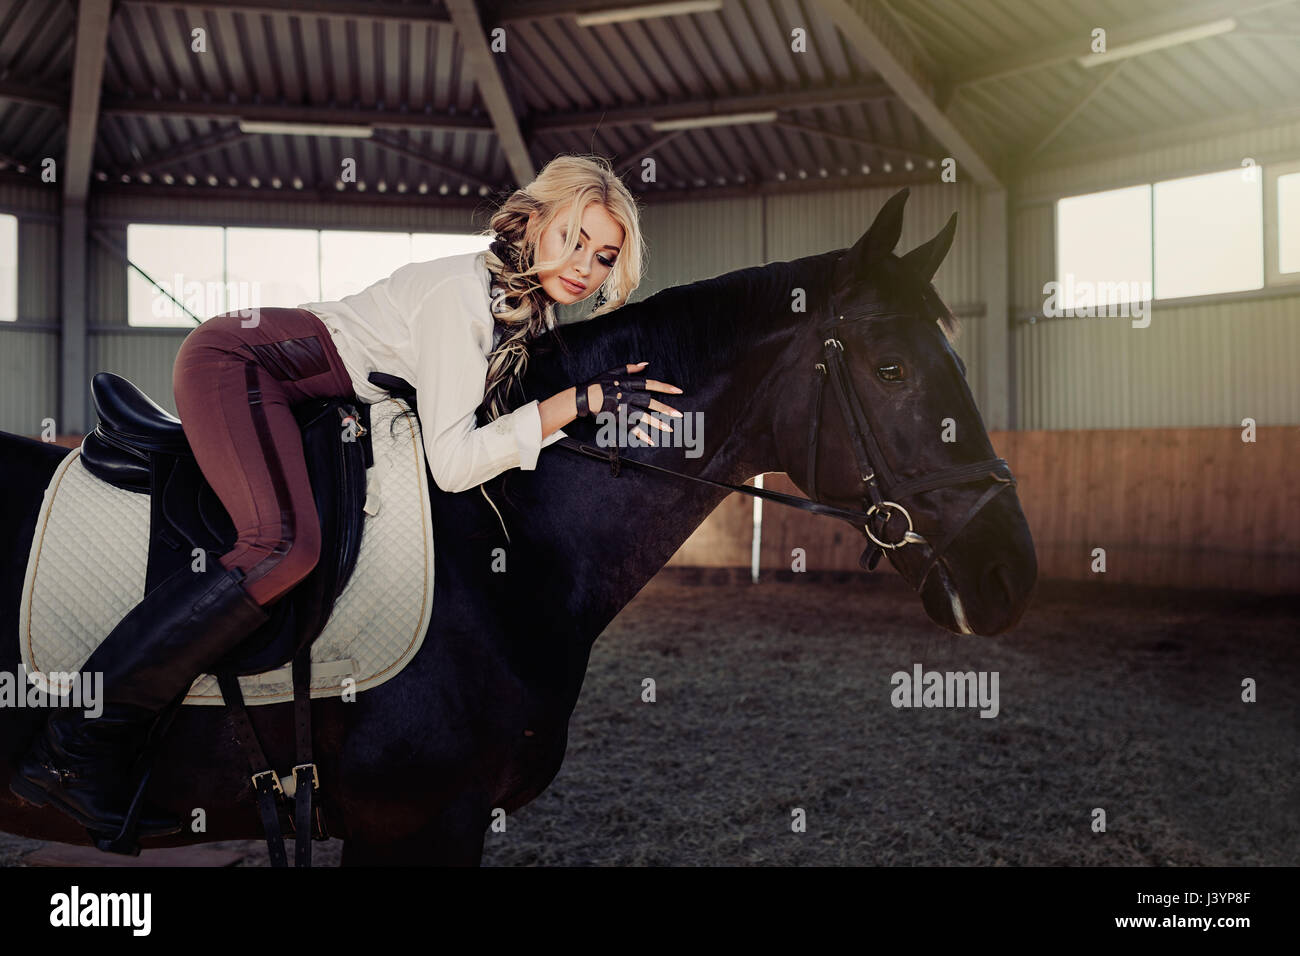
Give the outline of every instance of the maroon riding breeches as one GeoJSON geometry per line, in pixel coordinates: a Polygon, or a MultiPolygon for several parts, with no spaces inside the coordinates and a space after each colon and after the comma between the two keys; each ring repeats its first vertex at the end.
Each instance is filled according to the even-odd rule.
{"type": "Polygon", "coordinates": [[[355,401],[352,383],[327,329],[317,316],[306,309],[260,308],[250,318],[233,312],[206,320],[185,338],[174,364],[174,394],[182,425],[201,470],[232,518],[238,536],[233,550],[218,559],[226,569],[238,568],[245,573],[244,587],[257,603],[267,605],[287,592],[315,567],[321,550],[320,528],[306,467],[300,432],[290,406],[308,399],[342,397],[355,401]]]}

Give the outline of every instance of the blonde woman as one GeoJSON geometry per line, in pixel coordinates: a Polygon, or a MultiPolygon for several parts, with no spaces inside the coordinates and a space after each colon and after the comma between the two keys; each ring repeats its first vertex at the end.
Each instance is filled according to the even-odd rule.
{"type": "MultiPolygon", "coordinates": [[[[644,411],[681,415],[648,393],[681,393],[677,387],[640,376],[647,363],[638,361],[508,412],[505,402],[510,386],[526,370],[529,341],[555,325],[554,304],[573,304],[598,295],[594,316],[621,306],[640,282],[643,252],[636,201],[603,158],[561,155],[548,164],[530,184],[512,193],[490,218],[490,250],[405,265],[384,279],[339,301],[260,309],[255,324],[237,312],[208,319],[184,340],[174,366],[174,392],[183,427],[201,469],[231,516],[238,534],[234,548],[197,573],[186,569],[164,580],[121,620],[82,668],[103,674],[102,715],[86,719],[80,711],[56,710],[11,781],[11,790],[33,803],[54,805],[79,821],[105,850],[120,831],[139,788],[130,764],[157,715],[268,618],[266,609],[307,575],[319,559],[320,531],[292,404],[316,397],[349,397],[372,403],[386,396],[367,379],[373,371],[403,378],[417,387],[426,455],[433,479],[446,493],[468,490],[510,468],[535,469],[539,453],[573,418],[623,406],[641,423],[669,432],[673,428],[644,411]],[[490,422],[476,428],[475,411],[482,403],[490,422]]],[[[139,837],[177,832],[181,821],[145,805],[136,826],[139,837]]]]}

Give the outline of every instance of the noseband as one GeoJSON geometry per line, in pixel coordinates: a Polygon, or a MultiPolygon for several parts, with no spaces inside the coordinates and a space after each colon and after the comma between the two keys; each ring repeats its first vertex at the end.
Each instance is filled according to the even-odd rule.
{"type": "Polygon", "coordinates": [[[816,498],[816,470],[820,436],[820,420],[825,384],[830,377],[848,430],[861,479],[864,511],[859,514],[859,523],[869,542],[859,561],[865,570],[874,570],[885,550],[896,550],[910,544],[926,546],[932,552],[914,588],[920,593],[929,574],[959,533],[1001,492],[1017,484],[1005,459],[993,458],[937,470],[921,477],[901,481],[894,475],[875,437],[869,420],[854,388],[844,358],[844,344],[836,335],[847,323],[890,317],[886,314],[870,314],[845,321],[843,314],[822,322],[818,330],[823,336],[824,361],[814,365],[814,400],[809,437],[807,482],[809,498],[816,498]],[[992,485],[977,499],[936,548],[914,529],[911,514],[899,501],[942,488],[992,481],[992,485]],[[897,514],[906,521],[906,530],[895,541],[884,537],[888,525],[897,514]]]}
{"type": "Polygon", "coordinates": [[[1005,459],[993,458],[938,470],[921,477],[899,481],[888,465],[852,384],[844,359],[844,346],[835,333],[849,322],[888,317],[888,314],[873,314],[846,320],[840,315],[820,323],[818,330],[823,336],[824,361],[814,364],[815,390],[809,437],[808,499],[760,488],[715,481],[658,466],[644,461],[621,457],[616,447],[600,449],[566,436],[554,444],[584,456],[607,462],[615,478],[625,463],[764,499],[810,512],[846,520],[860,529],[869,540],[858,562],[867,571],[874,570],[884,550],[896,550],[910,544],[926,546],[932,552],[914,589],[920,593],[930,573],[963,528],[1002,491],[1017,485],[1005,459]],[[861,479],[864,510],[854,511],[816,501],[816,462],[819,445],[821,408],[827,377],[833,381],[844,421],[847,425],[861,479]],[[992,482],[935,549],[914,527],[912,517],[899,501],[942,488],[992,482]],[[884,537],[886,526],[900,514],[908,527],[896,541],[884,537]]]}

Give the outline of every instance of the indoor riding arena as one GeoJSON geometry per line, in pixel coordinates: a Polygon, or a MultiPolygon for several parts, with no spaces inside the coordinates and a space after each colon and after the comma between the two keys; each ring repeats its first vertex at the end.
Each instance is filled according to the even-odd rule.
{"type": "Polygon", "coordinates": [[[0,467],[4,472],[0,685],[0,864],[16,868],[320,866],[1276,868],[1300,863],[1300,8],[1298,0],[636,0],[0,0],[0,467]],[[95,827],[59,802],[87,779],[58,769],[56,672],[145,723],[97,780],[120,801],[121,832],[95,827]],[[252,533],[228,495],[258,494],[267,467],[285,535],[290,487],[320,545],[280,596],[264,600],[224,560],[252,533]],[[207,568],[268,623],[197,662],[220,623],[177,623],[156,655],[119,634],[190,613],[150,594],[207,568]],[[224,355],[260,385],[210,381],[216,411],[176,401],[189,337],[219,315],[237,339],[258,322],[231,316],[289,316],[327,335],[264,329],[224,355]],[[537,185],[507,234],[493,214],[559,157],[585,157],[636,201],[629,221],[608,186],[549,199],[537,185]],[[497,345],[525,316],[537,340],[503,410],[490,411],[483,371],[519,353],[497,345]],[[653,395],[654,448],[578,407],[653,395]],[[271,415],[288,430],[230,433],[239,461],[213,468],[217,423],[271,415]],[[183,678],[143,718],[132,694],[145,666],[183,678]],[[353,386],[314,394],[291,340],[313,354],[353,386]],[[537,275],[529,294],[498,288],[493,263],[537,275]],[[181,823],[145,835],[150,806],[181,823]],[[526,304],[554,304],[552,330],[526,304]]]}

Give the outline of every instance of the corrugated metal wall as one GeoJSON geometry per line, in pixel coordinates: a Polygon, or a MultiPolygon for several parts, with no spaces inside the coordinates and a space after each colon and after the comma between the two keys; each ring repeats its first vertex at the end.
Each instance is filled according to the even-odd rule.
{"type": "MultiPolygon", "coordinates": [[[[1250,416],[1261,425],[1300,424],[1300,396],[1295,369],[1300,366],[1300,286],[1266,296],[1175,306],[1153,303],[1149,328],[1135,329],[1128,318],[1059,319],[1017,325],[1013,335],[1016,376],[1017,427],[1024,429],[1233,426],[1250,416]]],[[[1300,158],[1299,121],[1268,129],[1226,134],[1188,145],[1155,149],[1130,156],[1035,172],[1018,182],[1012,220],[1011,288],[1014,313],[1020,317],[1042,313],[1045,283],[1055,278],[1054,201],[1057,197],[1236,167],[1247,157],[1262,165],[1300,158]]]]}
{"type": "Polygon", "coordinates": [[[45,330],[7,328],[11,323],[0,323],[0,387],[0,430],[34,437],[42,431],[42,421],[47,418],[55,419],[58,431],[59,392],[58,383],[59,337],[55,329],[45,330]]]}
{"type": "Polygon", "coordinates": [[[0,212],[18,215],[18,323],[0,322],[0,430],[29,435],[40,434],[43,419],[58,417],[59,301],[59,194],[54,188],[40,189],[0,182],[0,212]]]}

